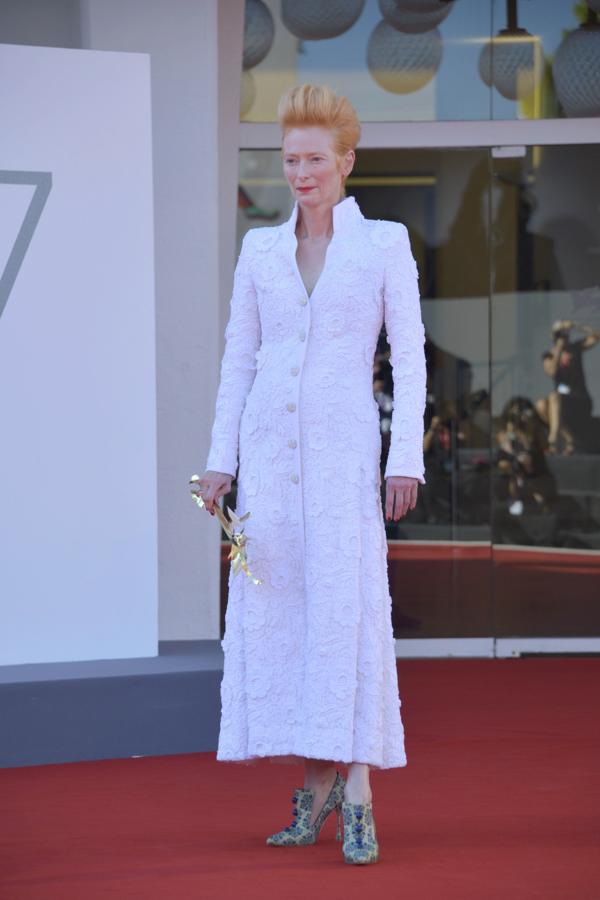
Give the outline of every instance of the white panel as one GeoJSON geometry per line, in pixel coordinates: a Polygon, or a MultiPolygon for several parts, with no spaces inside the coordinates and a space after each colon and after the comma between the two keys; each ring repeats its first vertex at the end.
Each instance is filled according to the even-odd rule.
{"type": "Polygon", "coordinates": [[[0,493],[0,664],[149,656],[157,653],[156,464],[156,426],[152,182],[149,61],[148,56],[0,44],[0,82],[19,88],[3,92],[0,164],[5,183],[0,183],[0,259],[6,261],[32,194],[31,185],[17,183],[35,173],[51,187],[22,260],[12,260],[14,283],[0,319],[0,493]]]}
{"type": "Polygon", "coordinates": [[[480,638],[447,638],[395,639],[396,658],[426,658],[490,657],[494,656],[494,637],[482,637],[480,638]]]}
{"type": "Polygon", "coordinates": [[[524,653],[531,654],[540,654],[549,653],[553,654],[580,653],[600,654],[600,638],[596,637],[578,638],[556,637],[516,638],[500,638],[496,640],[496,656],[501,658],[519,656],[524,653]]]}

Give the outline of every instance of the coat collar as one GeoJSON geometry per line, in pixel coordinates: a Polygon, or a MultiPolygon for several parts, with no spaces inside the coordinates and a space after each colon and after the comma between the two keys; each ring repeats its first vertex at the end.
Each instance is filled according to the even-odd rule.
{"type": "MultiPolygon", "coordinates": [[[[356,201],[353,196],[348,196],[332,206],[333,220],[333,228],[334,236],[357,225],[364,218],[356,201]]],[[[281,227],[293,237],[295,237],[295,231],[299,210],[299,202],[296,200],[291,214],[289,218],[281,227]]]]}

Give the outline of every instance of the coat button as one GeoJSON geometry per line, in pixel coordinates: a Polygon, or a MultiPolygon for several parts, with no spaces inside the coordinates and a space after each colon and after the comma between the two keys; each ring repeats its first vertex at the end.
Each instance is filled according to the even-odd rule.
{"type": "Polygon", "coordinates": [[[306,298],[301,298],[300,302],[303,306],[307,305],[308,302],[306,298]]]}
{"type": "Polygon", "coordinates": [[[299,481],[299,476],[295,473],[290,476],[290,480],[294,483],[298,483],[299,481]]]}
{"type": "Polygon", "coordinates": [[[298,375],[298,374],[300,370],[298,366],[295,366],[290,369],[292,375],[298,375]]]}
{"type": "Polygon", "coordinates": [[[288,440],[288,446],[293,449],[297,447],[297,441],[293,438],[288,440]]]}
{"type": "Polygon", "coordinates": [[[304,329],[302,329],[299,333],[299,337],[301,341],[304,341],[306,337],[306,333],[304,329]]]}
{"type": "Polygon", "coordinates": [[[287,407],[288,411],[293,412],[296,410],[296,404],[292,402],[291,402],[287,404],[287,407]]]}

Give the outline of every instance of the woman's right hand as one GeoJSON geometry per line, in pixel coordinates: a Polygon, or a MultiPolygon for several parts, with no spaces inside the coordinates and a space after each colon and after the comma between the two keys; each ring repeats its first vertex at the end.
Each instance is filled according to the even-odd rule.
{"type": "Polygon", "coordinates": [[[199,493],[203,500],[208,511],[211,515],[215,515],[214,507],[221,496],[225,495],[231,491],[232,477],[230,474],[207,470],[197,484],[196,493],[199,493]]]}

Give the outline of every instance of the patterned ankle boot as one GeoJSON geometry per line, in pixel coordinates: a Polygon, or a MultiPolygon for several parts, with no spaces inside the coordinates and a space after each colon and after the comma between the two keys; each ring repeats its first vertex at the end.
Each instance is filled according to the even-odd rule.
{"type": "Polygon", "coordinates": [[[379,857],[379,846],[377,840],[376,832],[371,803],[363,804],[351,804],[343,801],[342,807],[344,826],[343,856],[346,862],[354,864],[367,864],[376,862],[379,857]]]}
{"type": "Polygon", "coordinates": [[[311,789],[301,788],[296,789],[292,797],[293,809],[293,822],[282,830],[268,837],[265,842],[271,846],[294,846],[314,844],[325,820],[335,808],[337,815],[337,841],[342,839],[340,823],[340,818],[344,792],[345,780],[340,773],[336,771],[336,778],[328,796],[314,823],[310,824],[314,794],[311,789]]]}

